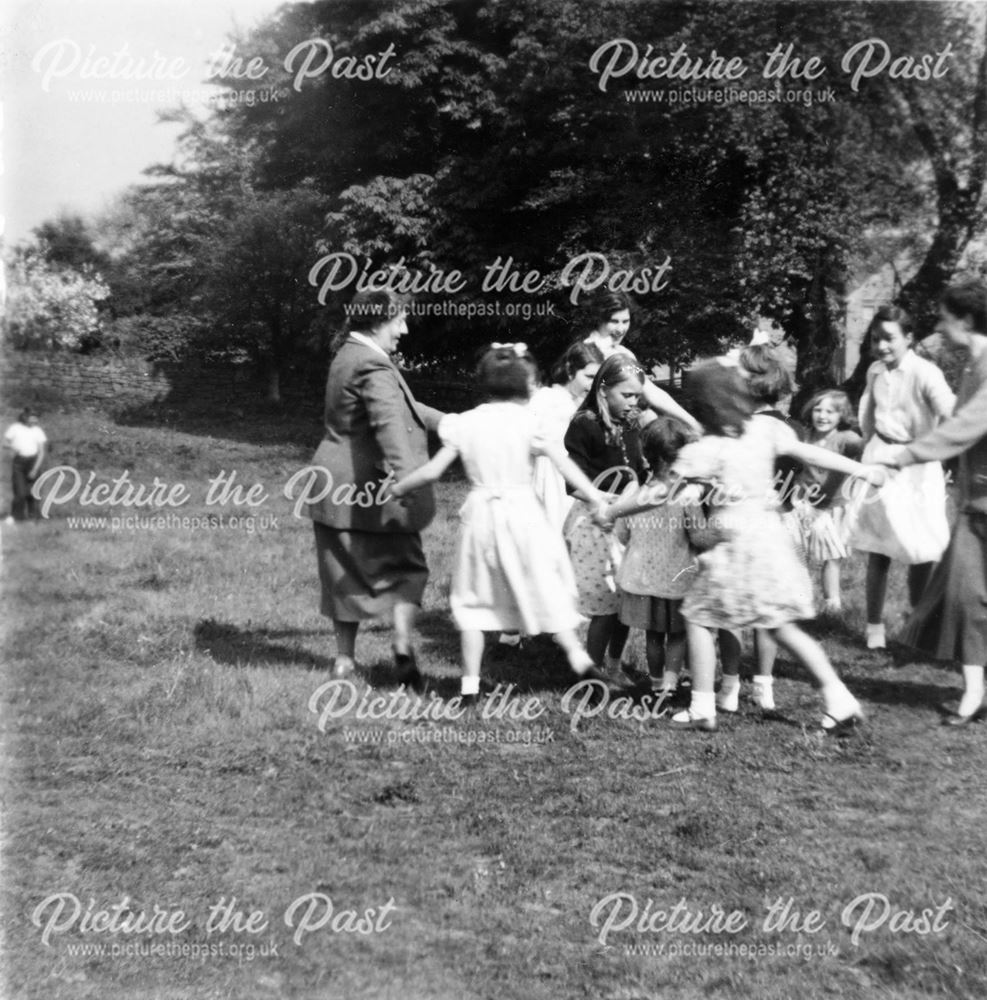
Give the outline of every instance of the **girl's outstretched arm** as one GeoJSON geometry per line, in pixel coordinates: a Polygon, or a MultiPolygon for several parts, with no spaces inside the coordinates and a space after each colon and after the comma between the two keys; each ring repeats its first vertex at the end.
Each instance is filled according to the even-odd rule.
{"type": "Polygon", "coordinates": [[[607,508],[607,520],[629,516],[670,503],[679,504],[697,504],[702,495],[702,490],[698,484],[690,483],[680,479],[674,482],[671,488],[662,483],[658,483],[641,486],[632,483],[625,491],[621,498],[607,508]]]}
{"type": "Polygon", "coordinates": [[[545,441],[540,443],[538,450],[543,454],[547,456],[563,477],[573,488],[579,491],[581,497],[592,505],[597,506],[607,502],[608,495],[594,487],[587,475],[580,468],[565,452],[556,441],[545,441]]]}
{"type": "Polygon", "coordinates": [[[429,462],[410,473],[391,487],[389,494],[399,498],[427,484],[437,481],[449,467],[459,454],[455,448],[448,446],[443,446],[429,462]]]}
{"type": "Polygon", "coordinates": [[[783,442],[779,447],[779,453],[794,458],[802,463],[865,479],[873,485],[882,486],[888,475],[877,465],[865,465],[822,447],[805,443],[794,439],[783,442]]]}
{"type": "Polygon", "coordinates": [[[694,417],[690,414],[665,391],[653,383],[648,378],[644,376],[642,395],[646,403],[652,408],[680,420],[699,433],[703,432],[701,426],[694,417]]]}

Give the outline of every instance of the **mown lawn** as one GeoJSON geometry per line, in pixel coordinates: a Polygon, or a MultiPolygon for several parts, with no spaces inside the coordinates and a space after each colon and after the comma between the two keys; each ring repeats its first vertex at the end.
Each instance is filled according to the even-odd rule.
{"type": "MultiPolygon", "coordinates": [[[[301,421],[239,420],[185,428],[126,426],[93,414],[54,413],[44,421],[58,461],[108,482],[127,469],[133,483],[184,483],[191,498],[177,516],[235,515],[233,504],[205,506],[208,482],[224,471],[268,494],[245,525],[199,528],[72,527],[69,516],[128,516],[139,512],[59,504],[43,524],[4,529],[4,915],[6,998],[447,998],[936,997],[987,996],[987,724],[956,731],[939,727],[939,707],[959,695],[956,674],[862,650],[861,561],[846,567],[846,621],[815,628],[871,716],[865,728],[843,742],[820,735],[817,695],[799,669],[782,660],[776,694],[789,722],[762,722],[748,703],[714,735],[671,732],[664,720],[576,716],[561,657],[543,640],[490,661],[488,679],[517,687],[501,713],[432,721],[321,716],[333,641],[320,615],[309,522],[294,518],[280,488],[308,458],[319,432],[301,421]]],[[[458,641],[445,608],[449,565],[462,483],[442,483],[440,515],[425,537],[433,573],[421,621],[420,657],[438,695],[456,693],[458,641]]],[[[391,697],[388,632],[378,627],[361,636],[362,675],[351,691],[391,697]]],[[[888,616],[897,622],[903,610],[900,568],[888,616]]]]}

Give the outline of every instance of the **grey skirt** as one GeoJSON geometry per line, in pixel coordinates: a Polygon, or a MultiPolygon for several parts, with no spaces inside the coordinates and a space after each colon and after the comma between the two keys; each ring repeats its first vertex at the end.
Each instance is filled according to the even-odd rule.
{"type": "Polygon", "coordinates": [[[416,533],[397,533],[338,530],[313,521],[321,591],[321,612],[328,617],[341,621],[360,621],[382,617],[390,612],[397,602],[420,604],[428,578],[428,571],[420,535],[416,533]]]}
{"type": "Polygon", "coordinates": [[[987,514],[963,511],[957,520],[951,541],[941,561],[936,567],[900,638],[902,643],[927,654],[933,659],[950,661],[963,665],[984,665],[987,661],[987,514]]]}

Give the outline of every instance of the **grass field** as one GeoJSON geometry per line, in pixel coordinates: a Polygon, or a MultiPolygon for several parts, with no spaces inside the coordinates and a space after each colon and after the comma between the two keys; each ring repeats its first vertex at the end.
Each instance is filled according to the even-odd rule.
{"type": "MultiPolygon", "coordinates": [[[[236,526],[72,526],[70,516],[147,517],[150,512],[61,503],[41,525],[4,528],[4,997],[46,1000],[322,998],[593,998],[599,1000],[711,997],[981,998],[987,994],[987,724],[956,731],[940,727],[938,706],[959,696],[958,675],[862,650],[861,562],[845,567],[846,622],[815,628],[871,716],[865,728],[843,742],[820,735],[817,695],[799,669],[782,659],[776,696],[790,723],[762,722],[748,703],[714,735],[672,732],[663,720],[636,719],[621,711],[578,719],[561,656],[541,640],[489,663],[488,680],[516,686],[514,697],[489,714],[424,722],[368,718],[355,708],[333,718],[323,691],[334,646],[320,616],[310,525],[294,517],[280,487],[311,456],[319,428],[303,421],[272,418],[130,427],[90,413],[52,413],[43,422],[55,445],[54,460],[108,483],[126,470],[135,484],[184,484],[190,498],[173,517],[254,516],[236,526]],[[209,485],[223,471],[269,495],[250,511],[204,503],[209,485]]],[[[439,695],[457,692],[457,643],[445,599],[461,482],[441,483],[439,517],[424,537],[433,573],[420,624],[420,657],[439,695]]],[[[387,629],[361,634],[363,672],[351,692],[392,697],[387,629]]],[[[901,567],[894,578],[888,621],[901,620],[901,567]]]]}

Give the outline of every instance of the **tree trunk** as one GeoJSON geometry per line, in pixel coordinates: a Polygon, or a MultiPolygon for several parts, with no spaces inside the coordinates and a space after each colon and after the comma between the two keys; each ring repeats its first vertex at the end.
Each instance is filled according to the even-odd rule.
{"type": "Polygon", "coordinates": [[[843,352],[845,341],[845,310],[846,288],[845,274],[836,260],[823,261],[807,288],[802,300],[796,307],[793,328],[798,354],[797,376],[799,388],[792,402],[791,412],[795,414],[814,393],[822,389],[838,385],[843,379],[843,352]]]}

